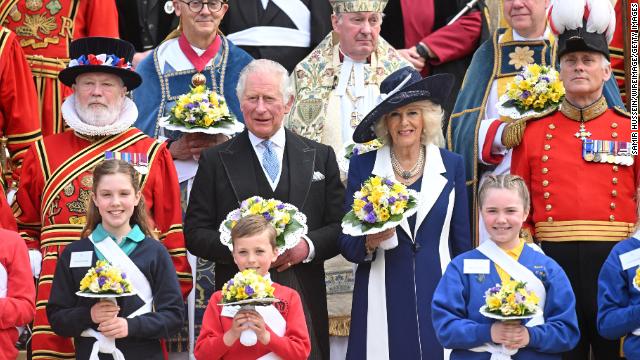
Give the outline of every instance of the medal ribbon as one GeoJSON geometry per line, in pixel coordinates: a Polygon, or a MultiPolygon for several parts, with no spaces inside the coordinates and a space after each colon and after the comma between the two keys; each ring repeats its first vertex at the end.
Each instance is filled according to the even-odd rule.
{"type": "Polygon", "coordinates": [[[178,40],[179,47],[187,58],[195,68],[197,72],[202,72],[208,63],[214,58],[218,51],[220,47],[221,43],[221,38],[217,35],[212,43],[205,51],[202,55],[198,55],[192,47],[186,38],[184,34],[181,34],[178,40]]]}

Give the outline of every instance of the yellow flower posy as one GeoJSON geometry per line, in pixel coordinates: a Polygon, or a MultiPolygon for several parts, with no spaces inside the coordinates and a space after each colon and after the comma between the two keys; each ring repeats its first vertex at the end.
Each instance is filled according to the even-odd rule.
{"type": "Polygon", "coordinates": [[[131,293],[133,290],[131,282],[127,278],[126,274],[113,266],[107,260],[98,260],[95,267],[90,268],[80,283],[80,292],[99,294],[118,294],[131,293]]]}
{"type": "Polygon", "coordinates": [[[517,75],[512,82],[507,84],[506,93],[507,98],[503,105],[505,107],[514,107],[522,113],[532,110],[540,112],[551,107],[559,105],[565,94],[565,90],[560,79],[557,71],[552,68],[533,64],[526,67],[523,72],[517,75]]]}
{"type": "Polygon", "coordinates": [[[508,280],[489,289],[485,293],[486,312],[506,317],[513,316],[523,316],[534,315],[538,309],[539,297],[532,291],[528,291],[524,282],[512,280],[508,280]]]}
{"type": "Polygon", "coordinates": [[[222,297],[223,303],[231,303],[244,300],[253,299],[269,299],[274,298],[274,293],[275,289],[272,284],[271,281],[260,275],[253,269],[246,269],[234,275],[234,278],[225,283],[222,288],[222,297]]]}

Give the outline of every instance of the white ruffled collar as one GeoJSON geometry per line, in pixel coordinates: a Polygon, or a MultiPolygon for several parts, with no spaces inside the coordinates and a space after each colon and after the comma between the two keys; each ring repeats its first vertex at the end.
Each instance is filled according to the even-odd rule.
{"type": "Polygon", "coordinates": [[[104,126],[96,126],[84,123],[79,117],[75,109],[75,95],[73,94],[63,102],[61,110],[64,119],[67,125],[76,132],[82,135],[89,136],[108,136],[122,133],[133,125],[137,119],[138,115],[138,111],[134,102],[127,97],[124,98],[123,105],[117,121],[110,125],[104,126]]]}

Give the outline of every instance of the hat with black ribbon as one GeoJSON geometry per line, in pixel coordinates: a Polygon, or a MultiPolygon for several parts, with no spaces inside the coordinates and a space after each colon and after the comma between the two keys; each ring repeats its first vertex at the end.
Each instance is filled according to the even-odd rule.
{"type": "Polygon", "coordinates": [[[558,37],[558,59],[568,53],[580,51],[590,51],[602,53],[609,60],[609,47],[616,25],[616,17],[614,9],[609,0],[561,0],[554,3],[550,10],[549,20],[551,29],[558,37]]]}
{"type": "Polygon", "coordinates": [[[142,83],[142,78],[137,73],[133,71],[131,64],[135,51],[134,46],[130,43],[121,39],[102,37],[88,37],[72,41],[70,45],[70,61],[68,67],[62,70],[58,76],[61,82],[68,86],[72,86],[75,82],[77,76],[81,74],[92,72],[110,73],[118,76],[122,79],[127,90],[132,90],[138,87],[142,83]]]}
{"type": "Polygon", "coordinates": [[[376,138],[375,131],[376,122],[386,114],[396,109],[420,100],[429,100],[441,106],[445,102],[449,95],[453,86],[454,76],[446,73],[433,75],[423,78],[417,70],[411,66],[407,66],[396,71],[383,80],[380,86],[381,93],[378,100],[378,105],[371,110],[358,125],[354,131],[353,136],[353,141],[357,143],[364,143],[372,140],[376,138]]]}

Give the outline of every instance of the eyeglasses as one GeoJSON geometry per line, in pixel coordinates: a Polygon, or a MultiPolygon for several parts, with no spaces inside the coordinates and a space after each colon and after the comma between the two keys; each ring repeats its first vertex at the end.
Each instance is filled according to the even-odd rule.
{"type": "Polygon", "coordinates": [[[180,0],[185,4],[187,4],[190,10],[195,13],[200,13],[205,5],[206,4],[210,12],[218,12],[222,7],[223,3],[226,3],[226,1],[216,0],[205,2],[197,0],[191,1],[184,1],[180,0]]]}

